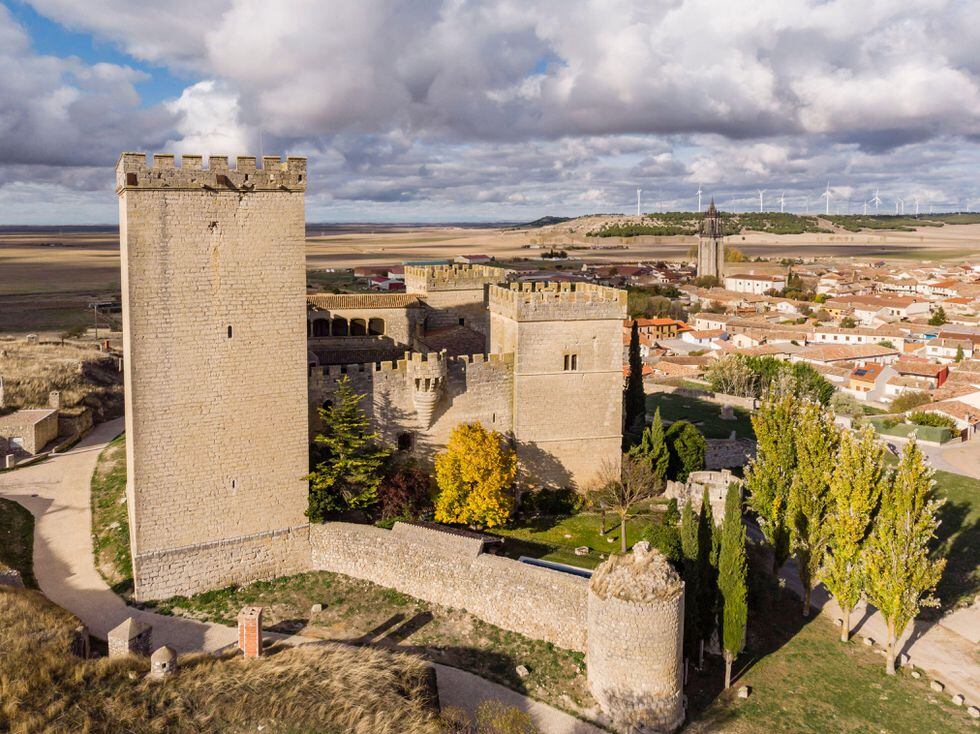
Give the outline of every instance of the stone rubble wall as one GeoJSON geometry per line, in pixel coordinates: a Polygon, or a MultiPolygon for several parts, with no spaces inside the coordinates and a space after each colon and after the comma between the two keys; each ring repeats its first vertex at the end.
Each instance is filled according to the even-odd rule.
{"type": "Polygon", "coordinates": [[[337,522],[310,527],[313,568],[342,574],[370,581],[436,604],[463,609],[493,625],[572,650],[586,651],[586,613],[588,582],[586,578],[521,563],[512,559],[486,554],[473,555],[473,539],[446,533],[437,545],[429,540],[436,530],[400,524],[390,531],[371,526],[337,522]]]}
{"type": "Polygon", "coordinates": [[[751,411],[756,409],[758,402],[755,398],[703,391],[667,384],[645,381],[646,394],[655,394],[659,393],[672,394],[693,398],[722,405],[727,405],[751,411]]]}
{"type": "Polygon", "coordinates": [[[756,452],[756,445],[753,440],[742,438],[734,439],[706,439],[706,445],[705,465],[708,470],[717,470],[745,466],[750,458],[754,457],[756,452]]]}

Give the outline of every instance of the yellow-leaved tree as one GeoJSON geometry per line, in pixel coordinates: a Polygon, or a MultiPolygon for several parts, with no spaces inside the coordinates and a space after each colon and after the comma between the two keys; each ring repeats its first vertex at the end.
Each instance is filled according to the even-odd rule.
{"type": "Polygon", "coordinates": [[[451,433],[445,450],[435,457],[435,469],[438,494],[435,503],[435,519],[440,522],[469,524],[489,528],[504,525],[513,510],[515,502],[514,483],[517,472],[517,461],[514,451],[505,447],[501,434],[487,430],[478,422],[457,425],[451,433]]]}

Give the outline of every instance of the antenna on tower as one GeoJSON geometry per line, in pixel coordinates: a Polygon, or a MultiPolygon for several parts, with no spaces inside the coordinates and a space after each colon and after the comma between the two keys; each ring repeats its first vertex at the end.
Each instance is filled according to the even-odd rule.
{"type": "Polygon", "coordinates": [[[830,204],[832,197],[831,191],[828,180],[827,186],[825,192],[820,195],[820,198],[825,198],[826,200],[825,215],[829,216],[830,212],[830,204]]]}
{"type": "Polygon", "coordinates": [[[698,213],[702,212],[702,188],[700,182],[696,193],[698,200],[698,213]]]}

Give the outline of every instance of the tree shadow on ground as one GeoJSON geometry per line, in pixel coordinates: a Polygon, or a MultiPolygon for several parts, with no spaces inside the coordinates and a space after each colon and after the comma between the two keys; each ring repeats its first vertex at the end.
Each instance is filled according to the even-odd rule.
{"type": "Polygon", "coordinates": [[[466,670],[523,694],[527,693],[526,686],[516,671],[516,662],[511,656],[500,652],[467,646],[452,646],[413,644],[408,640],[434,620],[432,612],[423,611],[407,619],[404,614],[395,614],[363,635],[350,639],[336,639],[331,641],[404,653],[420,657],[428,661],[466,670]]]}
{"type": "Polygon", "coordinates": [[[959,601],[974,597],[978,590],[977,570],[980,566],[980,520],[967,521],[972,508],[966,503],[957,503],[946,501],[939,510],[940,525],[937,531],[936,549],[947,558],[947,564],[936,590],[936,595],[941,605],[936,608],[926,608],[919,616],[924,619],[936,620],[956,606],[959,601]]]}

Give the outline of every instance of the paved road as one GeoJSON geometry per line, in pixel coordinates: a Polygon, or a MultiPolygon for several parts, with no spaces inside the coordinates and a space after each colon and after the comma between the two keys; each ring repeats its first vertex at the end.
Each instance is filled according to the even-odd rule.
{"type": "MultiPolygon", "coordinates": [[[[0,496],[17,501],[35,516],[34,573],[42,592],[53,601],[78,616],[94,636],[104,639],[109,631],[130,616],[153,626],[153,646],[169,645],[179,653],[203,651],[213,652],[237,645],[237,630],[232,627],[155,614],[130,607],[110,589],[95,568],[91,532],[90,481],[102,449],[123,430],[123,419],[119,419],[99,425],[70,451],[52,456],[43,462],[0,474],[0,496]]],[[[469,673],[446,666],[436,665],[440,701],[472,711],[485,700],[501,700],[529,712],[540,730],[546,734],[601,734],[600,730],[559,710],[469,673]]],[[[316,643],[312,638],[275,636],[290,644],[316,643]]]]}

